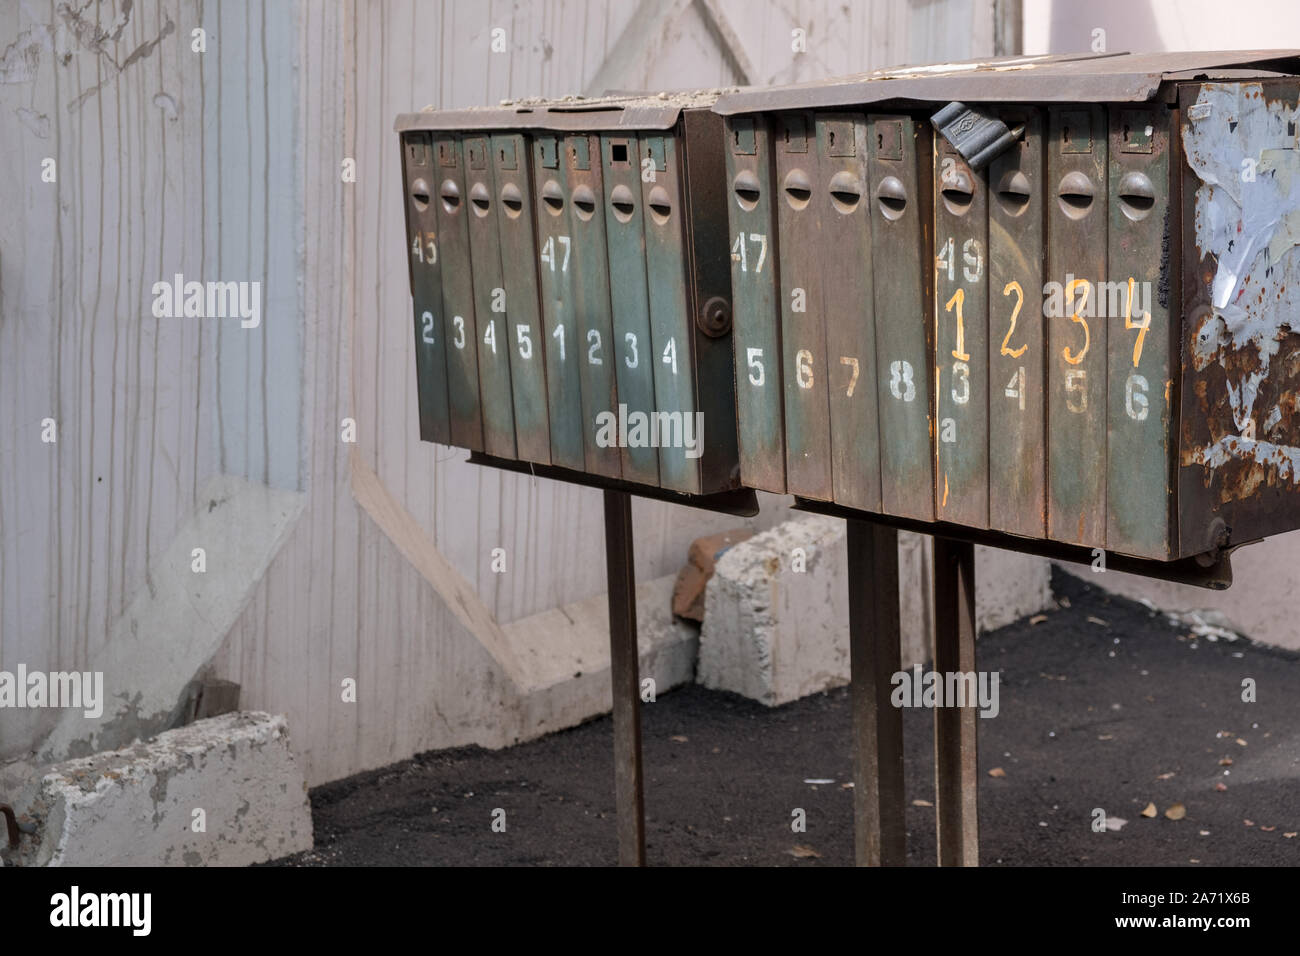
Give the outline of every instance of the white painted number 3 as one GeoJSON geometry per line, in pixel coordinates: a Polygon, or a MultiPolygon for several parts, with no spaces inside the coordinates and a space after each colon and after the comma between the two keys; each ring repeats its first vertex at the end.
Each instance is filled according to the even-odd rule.
{"type": "Polygon", "coordinates": [[[462,316],[456,315],[453,320],[456,331],[456,336],[454,340],[454,344],[457,349],[463,349],[465,346],[465,333],[464,320],[462,316]]]}

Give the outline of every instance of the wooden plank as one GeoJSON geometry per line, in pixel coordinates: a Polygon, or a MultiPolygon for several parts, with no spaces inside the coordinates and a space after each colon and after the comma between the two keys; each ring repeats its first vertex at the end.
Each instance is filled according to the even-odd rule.
{"type": "MultiPolygon", "coordinates": [[[[965,705],[935,707],[935,809],[939,866],[978,866],[978,816],[977,701],[966,700],[965,705]]],[[[935,536],[933,546],[935,630],[934,671],[943,676],[956,673],[976,675],[975,643],[976,639],[974,545],[935,536]]]]}

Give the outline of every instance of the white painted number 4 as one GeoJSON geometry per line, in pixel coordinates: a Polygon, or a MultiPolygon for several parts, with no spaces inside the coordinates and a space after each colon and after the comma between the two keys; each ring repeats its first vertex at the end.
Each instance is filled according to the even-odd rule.
{"type": "Polygon", "coordinates": [[[548,237],[542,249],[540,256],[541,262],[549,264],[550,271],[554,272],[556,267],[556,259],[555,244],[557,240],[563,248],[563,256],[560,271],[567,272],[571,245],[570,237],[566,235],[560,235],[555,237],[548,237]]]}
{"type": "MultiPolygon", "coordinates": [[[[742,272],[748,272],[748,258],[744,232],[739,232],[732,248],[732,258],[734,262],[738,262],[742,272]]],[[[760,273],[765,262],[768,248],[768,237],[764,234],[750,233],[748,237],[749,241],[759,246],[754,272],[760,273]]]]}
{"type": "Polygon", "coordinates": [[[677,375],[677,360],[675,344],[675,339],[670,338],[662,353],[662,360],[664,364],[670,365],[673,374],[677,375]]]}

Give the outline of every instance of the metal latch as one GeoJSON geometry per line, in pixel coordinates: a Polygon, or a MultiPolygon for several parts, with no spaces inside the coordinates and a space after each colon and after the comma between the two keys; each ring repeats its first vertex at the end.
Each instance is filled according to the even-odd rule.
{"type": "Polygon", "coordinates": [[[981,169],[1012,145],[1024,131],[1023,123],[1012,129],[994,115],[953,101],[931,117],[932,124],[954,147],[973,170],[981,169]]]}

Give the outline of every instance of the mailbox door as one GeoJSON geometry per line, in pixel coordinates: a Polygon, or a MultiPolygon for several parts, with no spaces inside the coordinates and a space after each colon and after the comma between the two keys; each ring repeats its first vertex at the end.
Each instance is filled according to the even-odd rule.
{"type": "Polygon", "coordinates": [[[1103,107],[1084,105],[1051,108],[1047,165],[1051,198],[1048,204],[1048,290],[1044,302],[1048,332],[1048,517],[1050,538],[1088,547],[1106,547],[1106,434],[1107,320],[1097,317],[1098,283],[1106,278],[1107,254],[1107,126],[1103,107]]]}
{"type": "Polygon", "coordinates": [[[688,268],[687,221],[684,193],[685,179],[679,139],[671,133],[647,132],[640,136],[642,164],[648,174],[642,176],[642,195],[645,208],[646,264],[649,292],[659,451],[659,474],[662,487],[685,493],[700,493],[699,458],[687,455],[687,429],[693,439],[698,426],[695,376],[694,327],[689,286],[692,279],[688,268]]]}
{"type": "Polygon", "coordinates": [[[540,134],[533,137],[533,166],[539,285],[541,294],[545,366],[552,464],[581,472],[585,467],[583,414],[578,366],[579,344],[575,329],[573,277],[576,273],[572,260],[572,237],[567,214],[570,198],[568,163],[562,161],[563,139],[551,134],[540,134]]]}
{"type": "Polygon", "coordinates": [[[746,486],[775,493],[786,492],[778,272],[774,207],[772,142],[767,117],[760,115],[727,117],[726,136],[727,179],[730,189],[728,208],[731,271],[735,313],[733,335],[737,422],[741,476],[746,486]]]}
{"type": "Polygon", "coordinates": [[[828,376],[833,498],[839,505],[879,513],[881,504],[876,375],[876,352],[868,162],[867,124],[863,114],[818,114],[815,119],[818,174],[811,206],[821,222],[821,268],[828,376]]]}
{"type": "Polygon", "coordinates": [[[612,353],[612,329],[599,136],[583,133],[565,136],[565,160],[570,188],[568,224],[572,243],[571,276],[576,343],[575,353],[581,386],[582,427],[587,472],[617,478],[622,473],[616,423],[611,429],[609,422],[617,419],[618,402],[612,353]],[[597,426],[598,416],[602,418],[604,427],[597,426]]]}
{"type": "Polygon", "coordinates": [[[480,332],[477,339],[478,363],[485,452],[503,458],[516,458],[516,451],[505,292],[497,221],[499,205],[490,160],[489,137],[470,135],[462,140],[468,203],[466,216],[473,271],[474,306],[480,332]]]}
{"type": "Polygon", "coordinates": [[[403,135],[403,176],[408,244],[408,268],[414,315],[416,374],[420,436],[421,440],[449,444],[451,439],[448,411],[445,346],[440,265],[438,258],[438,230],[435,203],[439,202],[430,135],[416,132],[403,135]]]}
{"type": "Polygon", "coordinates": [[[932,139],[930,124],[905,115],[872,115],[869,119],[869,138],[873,261],[882,265],[875,273],[873,287],[875,322],[882,505],[883,513],[927,521],[934,521],[934,342],[930,311],[933,251],[930,178],[932,139]]]}
{"type": "Polygon", "coordinates": [[[1178,235],[1176,206],[1171,205],[1170,172],[1177,145],[1170,137],[1170,122],[1177,114],[1163,107],[1111,107],[1109,135],[1109,189],[1108,288],[1097,295],[1099,305],[1105,300],[1108,331],[1108,460],[1106,548],[1139,557],[1170,559],[1177,550],[1173,521],[1173,427],[1171,385],[1174,375],[1169,300],[1172,289],[1177,290],[1178,258],[1167,253],[1178,235]]]}
{"type": "Polygon", "coordinates": [[[816,188],[816,130],[811,112],[788,112],[775,115],[778,224],[778,255],[781,284],[781,326],[783,386],[785,415],[787,491],[796,495],[824,501],[832,500],[832,470],[824,308],[821,287],[823,260],[831,252],[821,241],[818,211],[813,199],[816,188]]]}
{"type": "Polygon", "coordinates": [[[521,459],[542,464],[550,464],[550,438],[544,362],[545,336],[541,321],[535,222],[535,202],[530,172],[528,143],[523,135],[507,133],[491,136],[491,159],[496,189],[497,216],[505,297],[504,336],[497,346],[508,351],[517,453],[521,459]]]}
{"type": "Polygon", "coordinates": [[[937,386],[936,405],[936,519],[974,527],[987,528],[989,511],[988,420],[988,359],[987,180],[985,171],[975,172],[945,138],[936,137],[934,177],[935,243],[935,308],[937,386]]]}
{"type": "Polygon", "coordinates": [[[612,315],[612,338],[608,351],[615,368],[618,400],[627,410],[628,443],[622,448],[622,478],[655,487],[659,484],[658,450],[648,442],[648,417],[655,411],[653,346],[650,328],[650,308],[646,274],[646,243],[639,163],[639,140],[635,134],[606,134],[601,137],[604,197],[603,205],[608,251],[609,280],[612,315]]]}
{"type": "Polygon", "coordinates": [[[999,116],[1011,129],[1023,124],[1023,136],[989,165],[989,470],[990,526],[995,530],[1039,539],[1046,535],[1045,390],[1046,372],[1041,295],[1044,264],[1044,183],[1043,122],[1041,112],[1031,109],[1007,109],[999,116]]]}
{"type": "Polygon", "coordinates": [[[698,415],[696,433],[701,493],[711,493],[740,487],[736,418],[735,365],[732,340],[733,324],[727,221],[726,165],[722,116],[705,109],[688,109],[681,114],[687,246],[689,251],[690,294],[687,315],[693,334],[695,405],[698,415]]]}
{"type": "Polygon", "coordinates": [[[461,142],[458,137],[441,135],[434,138],[435,161],[438,169],[437,220],[441,237],[440,247],[444,322],[444,340],[447,344],[447,373],[452,445],[476,451],[484,451],[483,428],[479,388],[477,340],[471,260],[465,205],[466,186],[461,142]]]}

